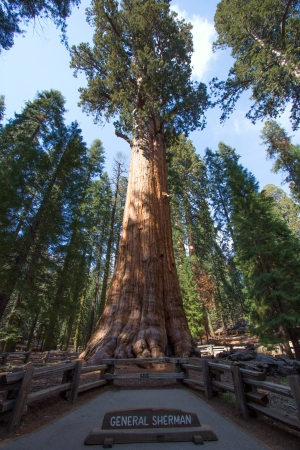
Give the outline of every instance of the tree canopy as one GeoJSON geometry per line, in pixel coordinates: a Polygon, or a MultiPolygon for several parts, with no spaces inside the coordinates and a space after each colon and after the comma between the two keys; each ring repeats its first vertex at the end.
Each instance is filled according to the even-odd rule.
{"type": "Polygon", "coordinates": [[[155,117],[160,120],[162,127],[171,131],[184,132],[206,125],[202,116],[209,104],[205,84],[191,81],[191,56],[193,49],[191,25],[177,19],[175,13],[170,11],[169,1],[161,0],[125,0],[120,3],[116,0],[94,0],[88,11],[88,22],[95,27],[94,46],[84,43],[71,48],[71,67],[75,69],[75,73],[82,71],[87,76],[88,87],[80,89],[81,95],[81,105],[86,112],[94,115],[96,122],[115,117],[116,134],[131,141],[133,129],[133,123],[137,124],[145,117],[155,117]]]}
{"type": "Polygon", "coordinates": [[[300,200],[300,146],[292,144],[290,135],[289,137],[287,133],[276,121],[266,121],[261,135],[263,143],[267,148],[267,157],[272,160],[274,160],[274,165],[272,170],[276,173],[282,172],[285,175],[284,182],[288,183],[292,194],[299,204],[300,200]]]}
{"type": "Polygon", "coordinates": [[[254,122],[267,118],[277,118],[290,103],[291,110],[290,118],[295,130],[300,124],[300,109],[299,105],[300,91],[300,67],[299,63],[300,53],[300,31],[299,2],[295,0],[223,0],[218,4],[215,16],[215,25],[219,36],[214,45],[215,50],[229,48],[235,61],[229,72],[229,76],[226,81],[213,80],[213,89],[223,110],[221,120],[225,120],[232,112],[239,97],[246,90],[251,89],[253,103],[247,117],[254,122]]]}
{"type": "Polygon", "coordinates": [[[8,50],[13,46],[15,34],[24,34],[22,26],[28,24],[30,20],[34,20],[39,18],[46,19],[51,19],[57,27],[60,27],[62,32],[62,39],[66,40],[66,18],[70,15],[72,6],[80,4],[80,0],[5,0],[0,0],[0,54],[2,50],[8,50]]]}

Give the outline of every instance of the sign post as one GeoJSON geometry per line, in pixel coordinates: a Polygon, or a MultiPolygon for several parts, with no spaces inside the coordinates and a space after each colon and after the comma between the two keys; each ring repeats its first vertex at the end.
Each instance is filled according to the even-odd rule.
{"type": "Polygon", "coordinates": [[[204,440],[218,440],[216,435],[209,426],[200,424],[197,414],[190,412],[186,412],[179,409],[139,409],[129,410],[127,409],[108,412],[105,414],[101,428],[97,427],[90,432],[85,441],[85,445],[102,445],[106,448],[110,448],[115,444],[119,444],[149,442],[193,442],[198,445],[202,445],[204,440]]]}

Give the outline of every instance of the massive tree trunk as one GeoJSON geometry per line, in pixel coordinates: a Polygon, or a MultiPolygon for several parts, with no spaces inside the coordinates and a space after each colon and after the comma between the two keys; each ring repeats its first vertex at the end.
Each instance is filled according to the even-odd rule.
{"type": "Polygon", "coordinates": [[[165,144],[163,133],[157,130],[156,123],[150,119],[144,130],[143,134],[133,139],[129,180],[123,222],[122,232],[114,274],[105,309],[95,332],[81,356],[88,359],[90,364],[98,363],[101,358],[114,357],[118,358],[137,357],[163,357],[169,348],[177,356],[190,356],[193,351],[192,339],[183,308],[173,251],[166,167],[165,144]]]}

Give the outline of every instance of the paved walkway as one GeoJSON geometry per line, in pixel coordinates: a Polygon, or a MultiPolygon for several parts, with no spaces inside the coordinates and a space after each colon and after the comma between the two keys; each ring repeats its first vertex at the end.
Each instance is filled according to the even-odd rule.
{"type": "MultiPolygon", "coordinates": [[[[9,443],[0,445],[0,450],[83,450],[101,448],[103,446],[85,446],[83,442],[93,427],[101,427],[104,414],[111,410],[130,408],[176,408],[197,413],[200,420],[201,425],[209,425],[218,436],[219,440],[204,443],[203,449],[212,450],[269,450],[264,445],[244,432],[232,423],[216,413],[203,401],[185,389],[160,389],[160,390],[108,391],[58,420],[33,434],[20,438],[9,443]]],[[[197,448],[193,443],[179,443],[120,444],[113,447],[117,450],[185,450],[197,448]]]]}

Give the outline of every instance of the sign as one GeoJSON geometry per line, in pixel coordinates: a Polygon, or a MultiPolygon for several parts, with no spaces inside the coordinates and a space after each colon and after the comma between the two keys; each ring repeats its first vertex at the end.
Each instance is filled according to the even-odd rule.
{"type": "Polygon", "coordinates": [[[103,420],[102,428],[98,427],[94,428],[87,437],[85,441],[85,445],[102,445],[106,448],[110,448],[115,444],[137,443],[144,442],[193,442],[201,446],[204,440],[218,440],[218,438],[208,425],[201,425],[196,413],[183,411],[179,409],[154,409],[131,409],[111,411],[106,413],[103,420]]]}
{"type": "Polygon", "coordinates": [[[141,429],[173,427],[196,427],[201,425],[196,414],[192,412],[184,412],[178,409],[136,409],[134,410],[119,410],[106,413],[103,421],[102,428],[106,430],[113,429],[133,429],[131,428],[141,429]]]}

